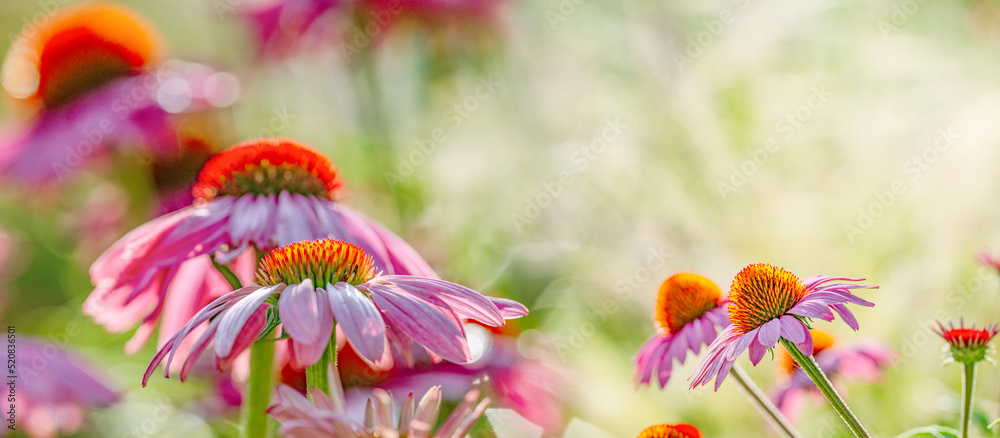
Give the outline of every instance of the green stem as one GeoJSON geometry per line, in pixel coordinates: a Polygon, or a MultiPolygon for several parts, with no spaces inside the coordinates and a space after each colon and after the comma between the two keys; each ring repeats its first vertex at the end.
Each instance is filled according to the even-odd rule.
{"type": "Polygon", "coordinates": [[[266,413],[270,400],[274,370],[273,363],[275,343],[267,339],[252,344],[250,352],[250,370],[248,380],[247,396],[245,405],[243,437],[248,438],[266,438],[268,434],[268,418],[266,413]]]}
{"type": "Polygon", "coordinates": [[[960,429],[962,438],[968,438],[972,412],[972,405],[975,382],[976,374],[975,362],[967,362],[963,364],[964,368],[963,377],[963,397],[961,423],[960,429]]]}
{"type": "Polygon", "coordinates": [[[329,342],[323,354],[316,363],[307,367],[306,372],[306,384],[307,388],[317,387],[329,396],[329,373],[331,369],[330,365],[332,364],[332,372],[337,372],[337,352],[336,331],[334,328],[329,342]]]}
{"type": "Polygon", "coordinates": [[[780,341],[806,374],[813,380],[819,390],[823,393],[834,408],[856,436],[860,438],[870,438],[870,434],[866,430],[844,401],[839,395],[812,356],[807,356],[800,351],[793,343],[782,337],[780,341]]]}
{"type": "Polygon", "coordinates": [[[238,290],[244,287],[239,279],[228,266],[218,263],[213,255],[211,258],[212,263],[215,268],[227,281],[234,290],[238,290]]]}
{"type": "Polygon", "coordinates": [[[800,434],[778,409],[750,378],[738,364],[735,364],[729,372],[739,384],[748,399],[769,422],[777,429],[784,433],[785,436],[792,438],[801,438],[800,434]]]}

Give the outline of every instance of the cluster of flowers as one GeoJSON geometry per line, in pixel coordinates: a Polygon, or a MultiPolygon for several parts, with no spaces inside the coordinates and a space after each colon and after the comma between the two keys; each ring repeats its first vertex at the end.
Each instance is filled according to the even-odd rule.
{"type": "MultiPolygon", "coordinates": [[[[144,387],[162,363],[164,378],[175,372],[182,382],[200,370],[198,366],[209,346],[215,367],[246,387],[230,404],[246,406],[244,434],[266,436],[268,415],[281,424],[278,432],[291,437],[464,437],[495,400],[548,427],[561,419],[543,383],[559,379],[554,370],[521,357],[505,338],[489,332],[529,313],[524,305],[442,280],[413,247],[383,226],[341,202],[344,183],[329,160],[313,149],[289,139],[263,138],[240,143],[218,154],[198,153],[196,181],[164,214],[131,231],[100,255],[89,270],[94,289],[83,305],[83,313],[114,334],[135,330],[124,350],[135,355],[157,334],[157,350],[141,379],[144,387]],[[337,363],[381,374],[380,385],[410,393],[399,406],[383,388],[369,391],[363,415],[354,415],[337,363]],[[446,420],[437,425],[444,390],[440,384],[413,384],[438,379],[465,394],[446,420]],[[480,359],[468,344],[474,330],[496,338],[494,351],[480,359]]],[[[140,145],[164,160],[176,159],[177,147],[189,141],[177,133],[177,115],[228,106],[237,99],[239,86],[235,76],[201,64],[165,59],[162,38],[144,18],[116,4],[89,3],[61,10],[42,27],[16,40],[3,65],[2,84],[25,122],[9,129],[0,148],[0,168],[5,176],[30,185],[63,180],[87,162],[140,145]]],[[[839,346],[829,334],[812,328],[813,320],[841,320],[855,331],[860,327],[848,305],[875,306],[854,292],[877,287],[857,283],[865,279],[819,275],[802,279],[776,266],[755,263],[737,273],[726,295],[709,279],[693,273],[678,273],[661,283],[655,309],[656,330],[634,357],[636,383],[666,387],[676,364],[707,347],[690,379],[690,389],[713,382],[717,391],[730,374],[773,426],[787,436],[800,436],[793,425],[805,394],[822,393],[856,436],[870,436],[826,376],[876,380],[892,360],[892,351],[877,342],[839,346]],[[755,366],[780,343],[782,383],[768,398],[735,363],[745,352],[755,366]]],[[[482,18],[495,15],[498,1],[389,0],[382,1],[283,0],[263,8],[239,11],[254,24],[262,53],[285,53],[306,31],[326,33],[339,16],[356,18],[368,39],[348,39],[358,51],[404,16],[427,18],[461,13],[482,18]]],[[[52,357],[52,371],[19,389],[19,409],[27,415],[30,435],[47,436],[75,430],[82,421],[82,407],[115,404],[121,396],[76,355],[63,351],[52,357]]],[[[980,328],[939,324],[939,333],[949,346],[948,360],[964,364],[966,382],[960,434],[968,435],[976,363],[989,360],[997,323],[980,328]]],[[[690,424],[661,424],[644,429],[638,437],[697,438],[702,434],[690,424]]],[[[26,355],[46,349],[47,343],[29,339],[20,344],[26,355]]]]}

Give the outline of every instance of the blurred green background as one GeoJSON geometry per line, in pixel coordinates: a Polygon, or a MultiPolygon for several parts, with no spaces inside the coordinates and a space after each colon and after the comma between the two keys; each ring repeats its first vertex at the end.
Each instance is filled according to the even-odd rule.
{"type": "MultiPolygon", "coordinates": [[[[173,57],[210,64],[237,73],[243,85],[239,102],[213,115],[221,128],[213,134],[222,146],[257,135],[281,114],[289,121],[276,132],[327,152],[349,184],[344,202],[382,222],[413,244],[444,278],[524,302],[533,313],[519,323],[524,344],[544,345],[572,383],[564,395],[570,414],[620,437],[634,436],[649,424],[692,422],[707,436],[750,437],[766,434],[762,421],[733,385],[688,391],[685,379],[697,361],[691,356],[665,390],[633,387],[631,357],[654,328],[651,319],[658,283],[677,271],[699,272],[725,288],[741,267],[758,261],[779,265],[802,277],[819,274],[865,277],[880,290],[860,293],[877,307],[855,311],[862,329],[854,333],[842,323],[818,323],[844,341],[880,338],[901,355],[882,385],[847,384],[849,402],[863,421],[882,437],[934,422],[955,425],[958,408],[959,366],[940,367],[941,341],[930,330],[936,317],[984,323],[997,320],[1000,286],[993,271],[974,262],[979,249],[1000,250],[1000,174],[992,168],[1000,162],[1000,3],[993,1],[735,1],[677,2],[572,0],[504,3],[501,24],[474,37],[404,27],[377,45],[367,78],[376,77],[380,128],[372,129],[364,114],[365,72],[346,65],[336,46],[306,49],[282,61],[256,61],[246,24],[232,15],[218,15],[212,0],[123,1],[154,21],[166,37],[173,57]]],[[[101,366],[126,390],[125,403],[94,414],[79,436],[122,436],[166,402],[172,414],[151,436],[209,436],[233,433],[225,425],[209,427],[185,407],[207,388],[156,378],[146,390],[138,386],[153,347],[129,358],[121,350],[130,334],[109,335],[80,314],[80,305],[90,289],[86,268],[109,243],[149,217],[150,178],[140,171],[144,157],[125,157],[104,168],[92,168],[55,195],[37,199],[9,186],[0,191],[0,223],[14,248],[3,270],[3,318],[21,333],[61,338],[101,366]],[[117,193],[131,199],[114,231],[81,242],[77,228],[84,206],[117,193]]],[[[832,410],[816,401],[798,424],[805,436],[847,436],[832,410]]],[[[1000,374],[994,366],[982,366],[976,402],[986,419],[1000,416],[1000,374]]],[[[0,2],[0,34],[14,37],[30,16],[44,10],[42,1],[0,2]]],[[[772,360],[755,367],[740,360],[764,388],[776,381],[772,360]]]]}

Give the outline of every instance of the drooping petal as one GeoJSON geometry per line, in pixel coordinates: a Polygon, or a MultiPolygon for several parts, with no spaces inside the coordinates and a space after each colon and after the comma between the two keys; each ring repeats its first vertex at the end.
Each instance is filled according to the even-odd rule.
{"type": "Polygon", "coordinates": [[[472,359],[462,326],[453,317],[446,314],[446,310],[389,287],[378,285],[370,285],[369,289],[376,304],[389,319],[391,323],[426,348],[450,361],[458,363],[467,363],[472,359]]]}
{"type": "Polygon", "coordinates": [[[371,363],[379,362],[383,355],[386,343],[386,336],[385,323],[378,309],[369,297],[347,282],[339,282],[335,284],[327,284],[326,290],[330,304],[330,308],[339,325],[350,343],[362,358],[371,363]]]}
{"type": "Polygon", "coordinates": [[[516,301],[508,299],[495,297],[487,297],[500,311],[504,319],[513,319],[525,316],[529,313],[528,309],[522,304],[516,301]]]}
{"type": "Polygon", "coordinates": [[[333,315],[330,309],[329,299],[326,294],[316,290],[310,279],[305,279],[302,283],[286,287],[279,298],[278,307],[279,315],[284,328],[292,339],[293,362],[297,367],[302,368],[316,363],[327,348],[333,331],[333,315]]]}
{"type": "Polygon", "coordinates": [[[489,300],[477,292],[459,285],[441,280],[408,276],[389,275],[380,277],[372,282],[393,285],[413,295],[441,307],[449,308],[462,317],[472,319],[487,325],[496,327],[504,325],[504,319],[499,309],[489,300]]]}
{"type": "Polygon", "coordinates": [[[759,328],[759,332],[757,336],[757,341],[766,348],[773,348],[779,339],[781,323],[779,319],[774,319],[765,323],[759,328]]]}
{"type": "Polygon", "coordinates": [[[214,346],[216,357],[227,358],[231,355],[236,339],[243,331],[244,326],[252,315],[257,311],[268,297],[284,288],[284,285],[262,287],[244,298],[230,308],[221,318],[214,346]]]}

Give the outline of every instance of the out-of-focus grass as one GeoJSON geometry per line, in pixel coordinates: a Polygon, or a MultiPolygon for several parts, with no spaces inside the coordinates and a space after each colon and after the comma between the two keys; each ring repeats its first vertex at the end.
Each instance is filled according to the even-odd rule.
{"type": "MultiPolygon", "coordinates": [[[[856,311],[862,330],[854,334],[841,323],[818,324],[844,340],[879,337],[902,354],[882,386],[847,384],[850,401],[860,418],[881,436],[937,421],[954,422],[959,369],[939,366],[940,342],[928,329],[938,315],[983,323],[997,318],[1000,288],[992,273],[973,262],[974,250],[1000,247],[997,173],[1000,105],[999,8],[990,1],[923,3],[883,33],[905,2],[701,2],[684,5],[655,2],[582,2],[563,16],[558,2],[511,2],[505,10],[504,32],[495,52],[470,52],[441,73],[419,32],[409,31],[390,37],[378,51],[377,63],[391,147],[378,151],[358,112],[358,73],[344,66],[336,52],[307,54],[278,65],[252,64],[244,30],[234,18],[217,19],[208,1],[184,0],[179,5],[128,1],[162,27],[176,57],[218,64],[238,72],[244,81],[244,99],[221,115],[229,142],[256,135],[278,109],[295,116],[280,135],[300,139],[327,152],[350,184],[347,202],[403,234],[447,278],[524,301],[534,312],[519,325],[537,331],[570,377],[573,388],[564,395],[573,414],[618,436],[632,436],[649,424],[686,421],[699,425],[707,436],[760,436],[764,424],[729,382],[718,392],[685,389],[695,357],[679,368],[665,391],[633,388],[630,357],[653,329],[650,317],[659,281],[677,271],[698,271],[725,287],[744,265],[755,262],[775,263],[803,277],[815,274],[862,276],[882,288],[860,294],[877,306],[856,311]],[[413,157],[422,157],[410,176],[390,186],[385,177],[413,157]],[[426,155],[417,146],[437,129],[447,138],[426,155]],[[605,148],[596,142],[610,121],[624,128],[605,148]],[[480,81],[492,77],[503,84],[485,98],[474,96],[480,81]],[[934,151],[940,130],[957,133],[954,142],[934,151]],[[476,108],[455,121],[454,105],[475,101],[476,108]],[[818,89],[829,93],[825,101],[803,110],[818,89]],[[651,251],[669,254],[663,263],[650,263],[651,251]],[[756,154],[764,162],[739,169],[756,154]],[[777,150],[758,153],[771,138],[777,150]],[[923,154],[925,165],[910,161],[923,154]]],[[[26,212],[11,193],[3,195],[0,223],[14,232],[32,256],[21,276],[10,281],[4,316],[26,333],[57,335],[63,320],[80,320],[84,329],[74,342],[84,354],[108,367],[134,398],[187,397],[193,390],[171,379],[136,389],[151,349],[131,358],[119,352],[126,335],[108,336],[78,315],[79,303],[89,290],[85,270],[90,261],[63,235],[46,233],[42,224],[57,211],[26,212]]],[[[801,426],[805,436],[847,436],[830,410],[819,401],[807,408],[801,426]]],[[[14,33],[40,7],[32,1],[0,4],[2,34],[14,33]]],[[[999,415],[997,369],[983,366],[979,384],[978,403],[988,416],[999,415]]],[[[764,387],[774,382],[773,364],[768,359],[750,372],[764,387]]],[[[101,431],[120,434],[117,412],[101,416],[101,431]]],[[[134,208],[128,224],[141,223],[141,208],[134,208]]]]}

